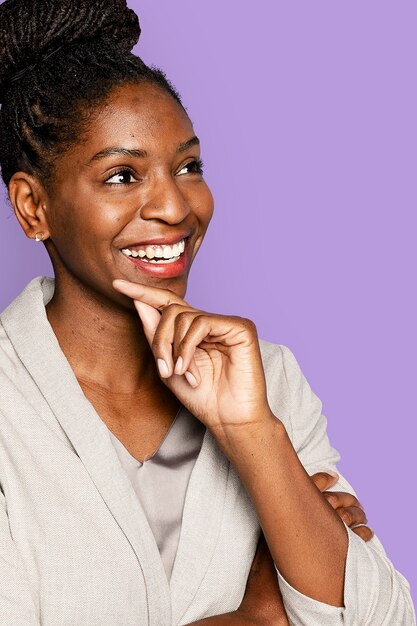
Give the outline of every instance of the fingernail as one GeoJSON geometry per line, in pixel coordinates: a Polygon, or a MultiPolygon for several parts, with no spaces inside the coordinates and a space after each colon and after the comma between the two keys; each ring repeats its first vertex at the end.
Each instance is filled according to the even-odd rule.
{"type": "Polygon", "coordinates": [[[158,358],[157,361],[158,368],[161,376],[162,377],[164,378],[169,376],[169,372],[168,367],[166,363],[163,359],[158,358]]]}
{"type": "Polygon", "coordinates": [[[180,374],[183,372],[181,372],[183,365],[183,359],[181,356],[177,359],[174,371],[175,374],[180,374]]]}
{"type": "Polygon", "coordinates": [[[198,383],[196,379],[192,373],[187,370],[184,375],[191,386],[194,388],[198,386],[198,383]]]}
{"type": "Polygon", "coordinates": [[[339,478],[339,474],[337,472],[331,471],[327,471],[328,474],[336,478],[339,478]]]}

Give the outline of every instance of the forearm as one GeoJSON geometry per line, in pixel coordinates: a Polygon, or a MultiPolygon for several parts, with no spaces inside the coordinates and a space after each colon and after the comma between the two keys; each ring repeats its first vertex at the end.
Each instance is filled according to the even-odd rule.
{"type": "Polygon", "coordinates": [[[344,573],[348,543],[346,531],[340,518],[315,487],[299,460],[282,423],[274,415],[270,414],[257,424],[235,427],[214,434],[220,446],[234,465],[253,502],[274,562],[287,582],[300,592],[316,600],[335,606],[343,606],[344,573]]]}

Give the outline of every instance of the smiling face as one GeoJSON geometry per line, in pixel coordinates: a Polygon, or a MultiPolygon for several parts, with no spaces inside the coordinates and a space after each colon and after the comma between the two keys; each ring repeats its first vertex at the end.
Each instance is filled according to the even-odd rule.
{"type": "Polygon", "coordinates": [[[79,143],[63,155],[56,164],[56,174],[49,188],[46,213],[49,236],[47,247],[60,278],[69,273],[87,287],[114,300],[119,297],[112,287],[112,280],[119,278],[169,289],[184,297],[189,270],[204,237],[213,213],[212,195],[202,176],[199,143],[187,114],[170,95],[150,82],[120,86],[110,94],[103,108],[94,116],[79,143]]]}

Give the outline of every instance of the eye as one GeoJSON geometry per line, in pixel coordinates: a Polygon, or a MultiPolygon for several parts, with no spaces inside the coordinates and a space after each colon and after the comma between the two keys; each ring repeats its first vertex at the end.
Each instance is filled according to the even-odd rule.
{"type": "Polygon", "coordinates": [[[202,175],[203,173],[203,161],[200,159],[196,159],[184,165],[181,169],[177,174],[179,175],[192,173],[190,174],[197,174],[202,175]]]}
{"type": "Polygon", "coordinates": [[[118,171],[112,174],[112,176],[105,181],[106,184],[115,185],[125,185],[130,184],[135,181],[133,181],[134,176],[131,170],[125,168],[118,171]]]}

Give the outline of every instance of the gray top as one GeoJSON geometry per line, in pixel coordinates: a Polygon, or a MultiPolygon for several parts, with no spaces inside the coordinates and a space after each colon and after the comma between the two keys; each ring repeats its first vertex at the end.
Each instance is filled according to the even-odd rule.
{"type": "Polygon", "coordinates": [[[182,405],[176,415],[159,447],[152,456],[142,463],[133,457],[117,437],[108,429],[109,434],[121,463],[131,482],[144,511],[160,552],[168,581],[170,579],[179,539],[186,492],[191,472],[200,451],[206,427],[182,405]]]}

